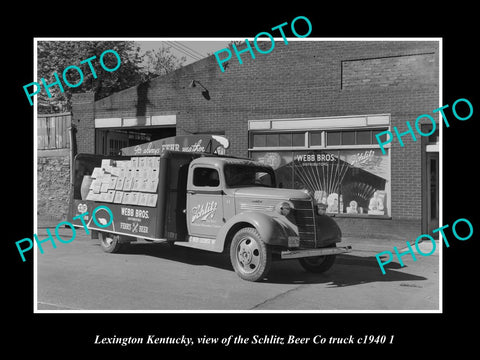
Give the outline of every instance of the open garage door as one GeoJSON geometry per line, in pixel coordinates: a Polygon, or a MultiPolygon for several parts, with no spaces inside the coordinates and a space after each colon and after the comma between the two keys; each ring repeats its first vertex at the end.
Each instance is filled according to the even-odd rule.
{"type": "Polygon", "coordinates": [[[110,129],[96,129],[96,142],[95,153],[103,155],[117,155],[120,151],[123,148],[165,138],[171,137],[176,135],[176,127],[167,127],[155,128],[149,127],[147,128],[123,129],[108,128],[110,129]]]}
{"type": "Polygon", "coordinates": [[[151,116],[119,117],[109,118],[95,118],[95,153],[103,155],[115,155],[119,153],[120,149],[126,147],[174,136],[176,135],[176,115],[153,115],[151,116]]]}

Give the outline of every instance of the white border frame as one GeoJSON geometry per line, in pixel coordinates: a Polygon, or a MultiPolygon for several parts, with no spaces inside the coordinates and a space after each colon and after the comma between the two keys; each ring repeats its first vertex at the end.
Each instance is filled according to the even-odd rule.
{"type": "MultiPolygon", "coordinates": [[[[242,314],[267,313],[300,313],[307,314],[332,313],[443,313],[443,249],[441,235],[438,242],[439,260],[439,310],[433,310],[38,310],[37,283],[37,244],[33,240],[34,262],[34,294],[33,313],[39,313],[114,313],[226,313],[242,314]]],[[[72,38],[52,37],[35,37],[33,41],[34,51],[33,81],[37,82],[37,41],[44,41],[215,41],[246,40],[253,41],[254,37],[216,38],[188,38],[178,37],[156,38],[100,37],[76,37],[72,38]]],[[[341,38],[336,37],[330,38],[307,37],[305,38],[286,38],[290,41],[319,41],[330,42],[353,41],[437,41],[439,45],[439,108],[443,103],[443,59],[443,37],[369,37],[357,38],[353,37],[341,38]]],[[[37,150],[37,98],[34,97],[34,162],[33,166],[34,190],[34,231],[38,234],[37,207],[37,170],[37,161],[38,157],[37,150]]],[[[443,190],[443,154],[442,150],[443,138],[443,126],[440,118],[439,124],[440,128],[439,175],[439,227],[443,225],[443,200],[442,196],[443,190]]],[[[273,39],[281,41],[282,37],[273,39]]]]}

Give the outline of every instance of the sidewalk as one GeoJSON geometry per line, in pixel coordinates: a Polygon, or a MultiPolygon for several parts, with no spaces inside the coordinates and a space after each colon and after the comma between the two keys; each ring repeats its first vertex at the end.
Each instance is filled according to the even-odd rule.
{"type": "MultiPolygon", "coordinates": [[[[342,242],[336,244],[339,246],[345,246],[349,245],[352,246],[352,252],[357,252],[372,253],[376,254],[385,251],[389,251],[394,253],[394,247],[396,247],[399,253],[408,251],[407,240],[402,240],[385,238],[381,239],[373,238],[342,237],[342,242]]],[[[428,240],[418,243],[418,248],[422,253],[426,254],[430,253],[433,248],[432,242],[428,240]]],[[[431,255],[438,254],[438,250],[441,245],[438,239],[435,241],[436,245],[435,253],[431,255]]],[[[410,244],[415,253],[418,252],[415,246],[415,242],[410,240],[410,244]]]]}
{"type": "Polygon", "coordinates": [[[66,219],[57,219],[50,216],[44,216],[46,215],[42,216],[37,216],[37,225],[38,229],[46,229],[44,228],[55,229],[59,222],[66,221],[66,219]]]}

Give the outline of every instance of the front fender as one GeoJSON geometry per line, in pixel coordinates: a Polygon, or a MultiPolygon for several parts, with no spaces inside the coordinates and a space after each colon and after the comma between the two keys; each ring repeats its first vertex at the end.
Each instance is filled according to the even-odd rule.
{"type": "Polygon", "coordinates": [[[340,228],[335,220],[331,217],[327,215],[316,215],[317,233],[317,247],[324,247],[333,243],[340,242],[342,238],[342,233],[340,228]]]}
{"type": "Polygon", "coordinates": [[[245,211],[229,219],[219,231],[216,238],[216,243],[221,245],[223,249],[225,239],[230,235],[234,235],[230,232],[235,232],[243,226],[237,225],[240,224],[249,225],[255,228],[259,233],[263,241],[268,244],[273,245],[288,246],[288,236],[298,236],[295,231],[296,226],[290,222],[284,216],[273,216],[262,212],[252,211],[245,211]]]}

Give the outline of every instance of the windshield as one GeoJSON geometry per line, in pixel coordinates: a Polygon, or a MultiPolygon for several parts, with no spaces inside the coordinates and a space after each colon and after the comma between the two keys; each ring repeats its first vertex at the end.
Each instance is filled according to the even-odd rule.
{"type": "Polygon", "coordinates": [[[224,169],[226,183],[228,187],[258,186],[275,187],[275,179],[274,175],[273,170],[269,168],[250,165],[233,164],[231,165],[226,165],[224,169]]]}

